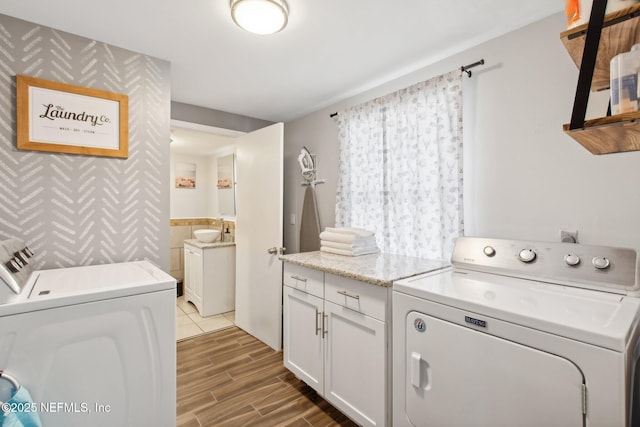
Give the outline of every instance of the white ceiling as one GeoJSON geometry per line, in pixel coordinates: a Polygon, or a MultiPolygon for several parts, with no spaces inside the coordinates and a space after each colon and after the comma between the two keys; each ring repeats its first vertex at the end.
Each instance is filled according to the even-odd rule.
{"type": "Polygon", "coordinates": [[[229,0],[112,0],[99,2],[83,0],[1,0],[0,13],[9,15],[170,61],[172,100],[272,121],[288,121],[327,106],[489,39],[563,10],[564,2],[560,0],[288,0],[290,15],[288,27],[282,32],[267,36],[252,35],[236,27],[229,15],[229,0]]]}

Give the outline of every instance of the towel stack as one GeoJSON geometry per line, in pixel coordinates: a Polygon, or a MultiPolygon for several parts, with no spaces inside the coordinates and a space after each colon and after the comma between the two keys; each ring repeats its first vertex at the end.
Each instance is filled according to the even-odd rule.
{"type": "Polygon", "coordinates": [[[377,246],[374,233],[365,229],[355,228],[334,228],[326,227],[324,232],[320,233],[321,245],[321,251],[324,252],[350,256],[356,256],[374,253],[377,253],[379,250],[377,246]]]}

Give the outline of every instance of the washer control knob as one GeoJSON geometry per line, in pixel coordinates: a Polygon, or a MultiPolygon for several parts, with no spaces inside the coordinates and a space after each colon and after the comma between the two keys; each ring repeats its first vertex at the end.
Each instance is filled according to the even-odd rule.
{"type": "Polygon", "coordinates": [[[496,252],[494,248],[491,246],[486,246],[483,248],[483,252],[487,257],[491,257],[495,256],[496,252]]]}
{"type": "Polygon", "coordinates": [[[580,257],[574,254],[566,254],[564,258],[565,263],[570,266],[575,266],[579,264],[580,262],[580,257]]]}
{"type": "Polygon", "coordinates": [[[16,273],[20,271],[21,267],[15,259],[11,259],[5,264],[11,272],[16,273]]]}
{"type": "Polygon", "coordinates": [[[600,270],[607,269],[610,265],[610,261],[605,257],[594,257],[592,261],[593,266],[598,269],[600,270]]]}
{"type": "Polygon", "coordinates": [[[535,260],[536,258],[536,253],[534,250],[530,249],[523,249],[519,252],[518,257],[522,262],[529,263],[535,260]]]}
{"type": "Polygon", "coordinates": [[[24,267],[25,264],[18,258],[14,256],[12,259],[13,262],[17,263],[20,269],[24,267]]]}
{"type": "Polygon", "coordinates": [[[24,265],[28,264],[28,256],[24,253],[22,251],[18,251],[14,253],[14,257],[20,260],[24,265]]]}

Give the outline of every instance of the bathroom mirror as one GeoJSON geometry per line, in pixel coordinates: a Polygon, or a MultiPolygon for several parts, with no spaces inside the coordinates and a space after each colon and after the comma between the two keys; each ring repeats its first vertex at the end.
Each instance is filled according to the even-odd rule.
{"type": "Polygon", "coordinates": [[[224,216],[235,216],[236,212],[235,207],[235,155],[233,154],[217,157],[217,189],[219,213],[224,216]]]}

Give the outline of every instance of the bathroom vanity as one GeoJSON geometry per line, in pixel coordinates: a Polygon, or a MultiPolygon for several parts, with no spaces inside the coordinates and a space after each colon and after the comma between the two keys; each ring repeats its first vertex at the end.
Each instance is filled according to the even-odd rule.
{"type": "Polygon", "coordinates": [[[204,243],[194,239],[184,240],[184,300],[194,304],[202,317],[218,314],[235,310],[235,242],[220,242],[204,243]]]}
{"type": "Polygon", "coordinates": [[[284,365],[338,409],[362,426],[390,426],[391,412],[391,285],[395,280],[447,267],[448,263],[388,254],[374,254],[355,257],[327,254],[316,251],[281,256],[284,266],[283,284],[284,306],[284,365]]]}

